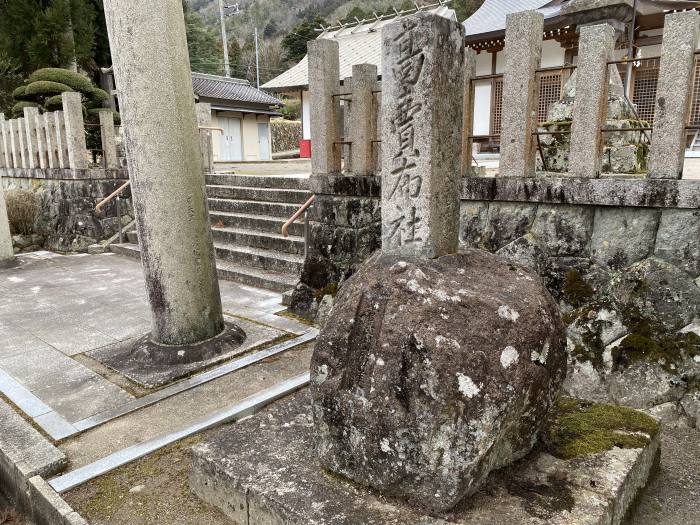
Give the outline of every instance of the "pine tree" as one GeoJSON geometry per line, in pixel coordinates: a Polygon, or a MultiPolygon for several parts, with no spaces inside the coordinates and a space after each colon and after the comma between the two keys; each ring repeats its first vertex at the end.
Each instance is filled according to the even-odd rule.
{"type": "Polygon", "coordinates": [[[202,18],[199,14],[187,10],[185,14],[186,30],[189,54],[192,70],[198,72],[222,75],[224,69],[222,51],[220,38],[214,30],[206,27],[202,18]]]}
{"type": "Polygon", "coordinates": [[[307,52],[307,42],[316,39],[319,33],[315,30],[322,25],[328,25],[322,18],[317,17],[314,19],[307,19],[298,24],[292,31],[283,38],[282,45],[287,52],[288,58],[292,61],[297,62],[303,58],[307,52]]]}

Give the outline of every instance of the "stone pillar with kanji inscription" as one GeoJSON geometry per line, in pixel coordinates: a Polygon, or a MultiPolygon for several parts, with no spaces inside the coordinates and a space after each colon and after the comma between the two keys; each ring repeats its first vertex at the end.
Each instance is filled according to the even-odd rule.
{"type": "Polygon", "coordinates": [[[382,249],[384,253],[434,258],[457,252],[459,221],[459,192],[461,176],[462,113],[464,86],[464,36],[462,30],[445,18],[427,13],[419,13],[385,27],[383,31],[382,72],[382,98],[384,119],[382,134],[382,249]]]}

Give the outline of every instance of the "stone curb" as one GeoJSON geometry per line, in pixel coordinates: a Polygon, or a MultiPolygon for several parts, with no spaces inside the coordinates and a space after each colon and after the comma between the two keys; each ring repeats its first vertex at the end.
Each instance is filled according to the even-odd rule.
{"type": "Polygon", "coordinates": [[[19,415],[4,401],[0,400],[0,486],[3,492],[16,502],[19,509],[37,525],[87,525],[86,521],[67,504],[48,484],[44,479],[59,473],[68,465],[66,456],[19,415]]]}

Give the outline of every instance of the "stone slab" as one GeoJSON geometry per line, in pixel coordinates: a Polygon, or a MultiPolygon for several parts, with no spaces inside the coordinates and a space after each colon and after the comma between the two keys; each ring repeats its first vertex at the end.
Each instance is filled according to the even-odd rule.
{"type": "Polygon", "coordinates": [[[405,524],[428,525],[464,524],[493,525],[619,524],[640,488],[644,485],[657,458],[659,443],[657,436],[645,449],[620,449],[564,461],[543,452],[534,452],[511,467],[492,473],[484,488],[449,514],[438,518],[424,515],[398,501],[390,501],[375,493],[323,471],[310,453],[313,449],[313,425],[308,392],[301,392],[249,420],[239,422],[234,430],[225,428],[194,448],[190,486],[197,495],[219,508],[235,521],[245,525],[278,524],[348,525],[353,524],[401,525],[405,524]]]}
{"type": "Polygon", "coordinates": [[[665,208],[700,208],[700,180],[645,179],[639,178],[603,178],[597,179],[551,176],[542,175],[535,178],[519,177],[480,178],[472,177],[464,178],[462,184],[462,200],[473,201],[501,201],[608,206],[654,207],[665,208]]]}
{"type": "Polygon", "coordinates": [[[26,496],[27,481],[32,477],[38,475],[46,477],[56,474],[67,466],[67,460],[65,455],[50,443],[36,430],[7,404],[0,399],[0,485],[5,493],[9,492],[12,497],[19,500],[24,507],[28,507],[26,496]]]}
{"type": "MultiPolygon", "coordinates": [[[[285,334],[285,332],[245,320],[236,318],[236,323],[246,334],[246,339],[240,345],[233,345],[227,350],[215,356],[192,362],[176,363],[153,363],[147,366],[130,358],[137,339],[133,339],[88,352],[89,356],[143,386],[150,388],[161,386],[231,358],[241,355],[255,347],[271,342],[285,334]]],[[[175,347],[172,352],[178,352],[175,347]]]]}

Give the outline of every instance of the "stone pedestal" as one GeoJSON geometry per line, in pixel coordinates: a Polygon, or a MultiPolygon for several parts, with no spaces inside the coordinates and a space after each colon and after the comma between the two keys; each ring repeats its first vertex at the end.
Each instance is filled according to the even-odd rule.
{"type": "Polygon", "coordinates": [[[203,176],[182,5],[179,0],[156,0],[149,2],[134,2],[130,0],[107,0],[104,7],[114,63],[115,78],[119,89],[121,114],[126,133],[125,139],[147,291],[153,315],[152,337],[156,342],[169,345],[182,345],[200,342],[218,335],[224,330],[224,325],[203,176]]]}
{"type": "Polygon", "coordinates": [[[384,27],[382,57],[382,100],[385,125],[382,134],[382,249],[385,253],[418,255],[431,258],[456,252],[458,246],[459,198],[461,171],[462,111],[464,87],[464,48],[462,28],[446,18],[426,13],[418,13],[384,27]]]}

